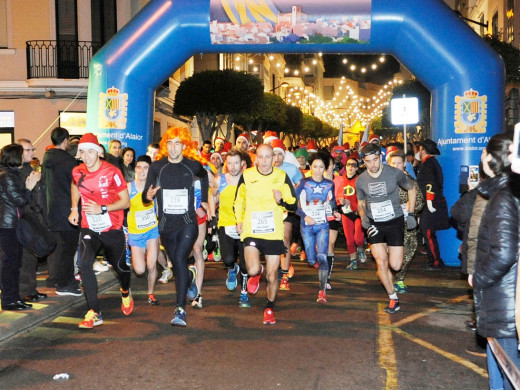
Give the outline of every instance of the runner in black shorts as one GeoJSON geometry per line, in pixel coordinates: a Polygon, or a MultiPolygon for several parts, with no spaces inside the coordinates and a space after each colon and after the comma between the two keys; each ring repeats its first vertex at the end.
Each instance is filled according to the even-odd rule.
{"type": "MultiPolygon", "coordinates": [[[[399,186],[408,191],[410,202],[411,214],[415,208],[415,188],[402,171],[382,163],[381,152],[379,145],[370,143],[364,147],[362,151],[367,170],[360,175],[356,181],[356,190],[358,201],[358,211],[363,226],[366,230],[368,239],[371,245],[371,252],[376,261],[380,280],[389,296],[390,301],[385,311],[391,314],[400,309],[399,301],[394,288],[393,276],[389,266],[396,271],[400,269],[402,265],[404,252],[404,228],[403,213],[399,193],[399,186]]],[[[409,215],[407,225],[412,226],[415,221],[413,215],[409,215]]]]}

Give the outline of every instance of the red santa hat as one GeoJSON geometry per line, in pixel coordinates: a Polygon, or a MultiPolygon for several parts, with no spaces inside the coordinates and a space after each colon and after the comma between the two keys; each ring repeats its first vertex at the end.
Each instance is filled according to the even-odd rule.
{"type": "Polygon", "coordinates": [[[369,143],[371,143],[376,140],[379,144],[380,142],[380,137],[378,135],[374,134],[369,137],[369,143]]]}
{"type": "Polygon", "coordinates": [[[273,131],[266,131],[264,135],[264,143],[268,143],[274,141],[272,140],[278,139],[278,135],[273,131]]]}
{"type": "Polygon", "coordinates": [[[335,152],[340,153],[345,152],[345,151],[344,147],[340,145],[337,145],[333,147],[332,151],[335,152]]]}
{"type": "Polygon", "coordinates": [[[87,151],[88,150],[94,150],[98,152],[99,154],[103,154],[103,149],[99,143],[98,140],[97,136],[92,133],[85,133],[81,138],[78,145],[78,151],[83,150],[87,151]]]}
{"type": "Polygon", "coordinates": [[[309,140],[306,147],[308,152],[311,153],[316,153],[318,150],[316,143],[314,140],[309,140]]]}
{"type": "Polygon", "coordinates": [[[231,142],[227,141],[228,142],[225,142],[223,150],[224,151],[227,153],[228,152],[232,149],[233,146],[231,142]]]}
{"type": "Polygon", "coordinates": [[[212,153],[210,157],[210,162],[211,160],[214,156],[216,156],[220,159],[221,163],[223,163],[223,159],[222,155],[218,152],[213,152],[215,153],[212,153]]]}
{"type": "Polygon", "coordinates": [[[343,145],[343,146],[345,150],[350,149],[350,145],[349,142],[345,142],[343,145]]]}
{"type": "Polygon", "coordinates": [[[246,141],[249,146],[250,144],[250,137],[248,133],[243,133],[239,135],[236,140],[237,142],[240,139],[242,139],[246,141]]]}
{"type": "Polygon", "coordinates": [[[349,157],[349,159],[355,159],[359,161],[361,160],[360,156],[358,152],[359,151],[354,151],[349,157]]]}
{"type": "Polygon", "coordinates": [[[285,156],[286,148],[283,141],[279,139],[274,139],[271,144],[273,151],[281,151],[285,156]]]}
{"type": "Polygon", "coordinates": [[[367,141],[363,141],[360,146],[360,149],[364,147],[364,146],[368,144],[368,142],[367,141]]]}
{"type": "Polygon", "coordinates": [[[224,145],[225,143],[226,142],[224,138],[220,137],[216,137],[214,141],[215,146],[217,142],[217,141],[221,141],[224,145]]]}

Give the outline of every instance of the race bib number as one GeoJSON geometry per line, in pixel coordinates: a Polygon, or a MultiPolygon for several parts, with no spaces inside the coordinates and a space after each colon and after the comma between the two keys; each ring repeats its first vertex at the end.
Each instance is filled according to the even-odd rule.
{"type": "Polygon", "coordinates": [[[309,217],[313,218],[316,224],[321,224],[326,222],[326,208],[322,205],[309,205],[306,211],[306,213],[309,217]]]}
{"type": "Polygon", "coordinates": [[[106,214],[100,214],[94,215],[84,214],[86,215],[87,221],[89,228],[90,229],[98,233],[99,233],[111,227],[112,225],[109,214],[105,213],[106,214]]]}
{"type": "Polygon", "coordinates": [[[234,239],[240,239],[240,235],[238,233],[235,225],[231,225],[233,226],[226,226],[224,227],[226,235],[234,239]]]}
{"type": "Polygon", "coordinates": [[[252,230],[253,234],[266,234],[275,232],[274,211],[268,211],[266,212],[252,212],[252,230]]]}
{"type": "Polygon", "coordinates": [[[372,214],[374,221],[379,222],[389,221],[395,217],[395,212],[390,199],[386,201],[380,202],[370,204],[372,214]]]}
{"type": "Polygon", "coordinates": [[[151,208],[147,210],[137,211],[135,212],[135,216],[136,226],[138,230],[142,230],[153,226],[156,222],[156,218],[155,213],[153,208],[151,208]]]}
{"type": "Polygon", "coordinates": [[[189,197],[188,193],[188,189],[181,189],[177,190],[163,190],[163,212],[167,214],[185,214],[188,210],[188,201],[189,197]]]}

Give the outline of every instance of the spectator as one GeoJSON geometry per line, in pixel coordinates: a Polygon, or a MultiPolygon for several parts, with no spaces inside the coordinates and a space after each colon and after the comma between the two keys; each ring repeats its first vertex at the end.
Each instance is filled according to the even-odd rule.
{"type": "Polygon", "coordinates": [[[125,147],[122,152],[122,158],[123,160],[122,169],[121,169],[124,177],[127,182],[133,181],[135,177],[135,150],[130,147],[125,147]]]}
{"type": "Polygon", "coordinates": [[[122,146],[120,141],[115,139],[111,139],[109,142],[108,149],[108,155],[107,153],[103,153],[106,161],[122,170],[123,168],[123,161],[121,157],[121,152],[122,146]]]}

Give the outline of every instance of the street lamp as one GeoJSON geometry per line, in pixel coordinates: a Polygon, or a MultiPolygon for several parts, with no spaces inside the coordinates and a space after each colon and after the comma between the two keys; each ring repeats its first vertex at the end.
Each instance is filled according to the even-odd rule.
{"type": "Polygon", "coordinates": [[[275,90],[282,87],[283,88],[289,86],[289,83],[284,81],[285,82],[283,82],[279,85],[271,89],[269,92],[273,93],[275,90]]]}

